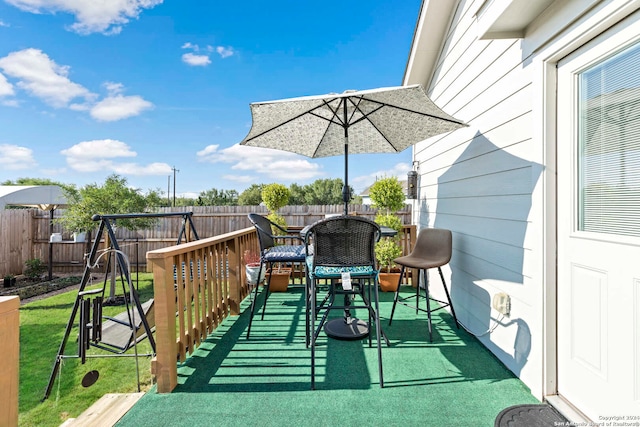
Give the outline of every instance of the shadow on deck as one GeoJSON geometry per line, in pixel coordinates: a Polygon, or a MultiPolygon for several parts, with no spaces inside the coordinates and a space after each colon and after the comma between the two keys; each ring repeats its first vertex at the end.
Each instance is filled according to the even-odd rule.
{"type": "MultiPolygon", "coordinates": [[[[170,394],[157,394],[153,388],[119,421],[118,426],[214,425],[218,426],[255,425],[301,426],[352,425],[492,426],[501,410],[515,404],[539,403],[522,382],[517,378],[478,341],[462,329],[456,329],[452,317],[445,311],[435,312],[433,344],[428,339],[426,315],[404,306],[397,307],[392,326],[387,325],[394,294],[381,292],[382,326],[391,342],[390,348],[383,345],[384,389],[378,384],[376,346],[369,347],[367,341],[341,341],[327,338],[322,332],[318,341],[315,391],[310,390],[310,351],[305,347],[303,290],[290,288],[289,292],[271,294],[263,321],[257,316],[253,323],[251,339],[246,339],[249,299],[244,300],[242,314],[226,320],[178,369],[179,385],[170,394]]],[[[405,292],[414,292],[409,286],[405,292]]]]}

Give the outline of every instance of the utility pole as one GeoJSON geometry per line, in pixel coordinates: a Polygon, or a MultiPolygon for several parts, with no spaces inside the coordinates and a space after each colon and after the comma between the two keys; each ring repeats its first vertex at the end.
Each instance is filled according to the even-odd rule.
{"type": "Polygon", "coordinates": [[[177,206],[176,205],[176,172],[180,172],[175,167],[172,167],[173,175],[173,207],[177,206]]]}

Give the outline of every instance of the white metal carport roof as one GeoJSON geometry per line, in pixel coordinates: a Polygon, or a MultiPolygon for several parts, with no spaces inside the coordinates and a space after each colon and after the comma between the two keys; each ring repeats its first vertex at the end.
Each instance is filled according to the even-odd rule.
{"type": "Polygon", "coordinates": [[[46,185],[44,186],[0,186],[0,210],[4,209],[6,205],[25,206],[39,208],[43,210],[50,210],[68,204],[61,187],[54,185],[46,185]]]}

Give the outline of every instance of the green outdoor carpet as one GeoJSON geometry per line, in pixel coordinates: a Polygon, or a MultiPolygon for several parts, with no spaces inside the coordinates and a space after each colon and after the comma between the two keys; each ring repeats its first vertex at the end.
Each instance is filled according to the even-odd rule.
{"type": "MultiPolygon", "coordinates": [[[[329,339],[321,332],[318,342],[316,365],[316,391],[310,390],[310,352],[305,345],[304,302],[302,289],[270,295],[264,320],[257,315],[253,322],[251,338],[246,340],[249,298],[243,302],[244,314],[226,320],[210,338],[178,369],[179,384],[171,394],[157,394],[153,388],[119,421],[118,426],[173,426],[196,425],[225,426],[358,426],[363,425],[408,426],[493,426],[497,416],[502,410],[513,405],[539,403],[524,385],[472,336],[462,329],[456,329],[451,316],[443,310],[435,313],[433,343],[428,340],[426,314],[398,305],[392,326],[387,325],[394,294],[381,292],[382,327],[391,342],[391,347],[382,346],[385,389],[379,387],[375,338],[370,348],[367,341],[344,341],[329,339]]],[[[366,319],[366,313],[361,309],[355,315],[366,319]]],[[[405,292],[414,292],[408,286],[405,292]]]]}

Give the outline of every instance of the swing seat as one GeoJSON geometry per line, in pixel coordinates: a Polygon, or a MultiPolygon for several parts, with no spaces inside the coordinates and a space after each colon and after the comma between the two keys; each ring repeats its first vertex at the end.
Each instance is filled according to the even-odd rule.
{"type": "MultiPolygon", "coordinates": [[[[136,344],[147,337],[145,329],[142,325],[142,316],[145,316],[150,328],[155,327],[154,310],[153,310],[155,300],[151,299],[141,305],[143,313],[135,313],[135,326],[133,329],[129,322],[129,317],[126,311],[119,314],[113,317],[104,317],[105,320],[102,325],[102,334],[100,344],[109,346],[124,352],[131,348],[134,344],[134,335],[136,344]]],[[[131,309],[136,309],[134,304],[131,309]]]]}

